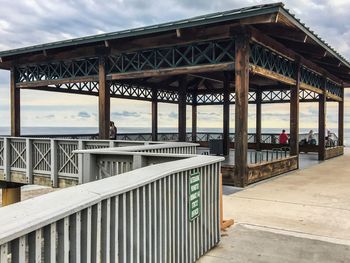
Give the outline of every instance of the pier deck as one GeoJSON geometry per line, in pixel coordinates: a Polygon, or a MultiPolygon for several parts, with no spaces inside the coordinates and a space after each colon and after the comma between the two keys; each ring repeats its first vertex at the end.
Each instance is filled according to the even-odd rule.
{"type": "Polygon", "coordinates": [[[218,247],[209,252],[200,262],[334,262],[346,262],[350,257],[350,200],[349,189],[350,181],[349,170],[350,152],[348,148],[344,156],[340,157],[266,181],[249,187],[243,190],[231,187],[224,187],[224,218],[235,218],[235,225],[225,233],[218,247]]]}

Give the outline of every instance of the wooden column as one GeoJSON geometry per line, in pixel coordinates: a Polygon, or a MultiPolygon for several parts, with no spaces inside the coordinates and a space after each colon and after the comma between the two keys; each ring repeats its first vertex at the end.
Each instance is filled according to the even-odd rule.
{"type": "Polygon", "coordinates": [[[157,93],[157,89],[153,89],[152,94],[152,141],[157,141],[158,139],[158,108],[157,93]]]}
{"type": "Polygon", "coordinates": [[[325,85],[326,81],[325,80],[322,89],[323,90],[322,94],[319,94],[319,111],[318,130],[318,139],[319,143],[318,152],[318,159],[321,160],[325,160],[325,145],[326,125],[326,104],[325,85]]]}
{"type": "MultiPolygon", "coordinates": [[[[299,154],[299,101],[300,79],[300,64],[297,60],[296,70],[296,74],[295,78],[296,80],[296,84],[295,86],[291,86],[290,113],[290,154],[293,156],[298,156],[299,154]]],[[[299,166],[299,162],[298,160],[298,164],[299,166]]]]}
{"type": "Polygon", "coordinates": [[[261,106],[262,97],[262,91],[258,89],[256,91],[256,150],[261,150],[261,115],[262,109],[261,111],[262,105],[261,106]]]}
{"type": "Polygon", "coordinates": [[[17,137],[20,136],[21,131],[20,110],[20,88],[16,88],[16,72],[14,68],[12,68],[10,74],[10,93],[11,113],[11,136],[17,137]]]}
{"type": "Polygon", "coordinates": [[[248,128],[248,103],[249,81],[249,37],[243,34],[241,35],[237,35],[235,46],[235,95],[236,93],[235,102],[235,172],[234,181],[235,185],[243,187],[247,184],[248,169],[247,164],[248,138],[247,132],[248,128]]]}
{"type": "Polygon", "coordinates": [[[223,88],[224,91],[223,96],[223,154],[225,155],[229,155],[230,151],[230,93],[229,80],[227,75],[225,71],[224,77],[223,88]]]}
{"type": "Polygon", "coordinates": [[[194,93],[193,96],[194,100],[193,98],[192,111],[192,142],[196,142],[197,138],[197,106],[196,93],[194,93]]]}
{"type": "Polygon", "coordinates": [[[343,146],[344,144],[344,85],[342,88],[342,101],[338,102],[338,146],[343,146]]]}
{"type": "Polygon", "coordinates": [[[110,92],[106,82],[105,62],[105,58],[100,58],[99,61],[99,138],[102,139],[109,139],[109,134],[110,114],[110,92]]]}
{"type": "Polygon", "coordinates": [[[178,128],[179,138],[178,138],[180,142],[185,142],[186,140],[186,104],[187,84],[187,80],[185,76],[181,76],[179,80],[179,84],[178,109],[178,128]]]}
{"type": "Polygon", "coordinates": [[[3,207],[9,205],[16,203],[21,201],[21,187],[8,187],[2,189],[2,205],[3,207]]]}

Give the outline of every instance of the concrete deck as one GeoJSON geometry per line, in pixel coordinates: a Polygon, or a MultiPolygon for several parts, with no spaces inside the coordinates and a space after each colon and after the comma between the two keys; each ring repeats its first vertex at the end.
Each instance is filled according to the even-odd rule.
{"type": "Polygon", "coordinates": [[[237,223],[223,234],[222,240],[218,246],[202,258],[199,262],[306,262],[350,262],[350,153],[347,149],[344,156],[329,160],[318,165],[310,165],[306,168],[253,185],[243,190],[225,186],[224,193],[224,215],[226,219],[233,218],[237,223]]]}

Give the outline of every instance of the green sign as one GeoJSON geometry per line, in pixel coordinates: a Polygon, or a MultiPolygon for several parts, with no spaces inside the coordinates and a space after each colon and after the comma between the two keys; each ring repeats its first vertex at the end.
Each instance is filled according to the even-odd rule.
{"type": "Polygon", "coordinates": [[[196,173],[191,174],[189,178],[189,220],[192,221],[200,215],[200,175],[198,172],[194,172],[196,173]]]}

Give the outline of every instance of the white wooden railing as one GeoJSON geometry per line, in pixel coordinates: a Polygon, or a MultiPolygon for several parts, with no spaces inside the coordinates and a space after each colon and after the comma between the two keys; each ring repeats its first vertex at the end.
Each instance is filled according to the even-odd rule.
{"type": "MultiPolygon", "coordinates": [[[[68,188],[21,202],[0,209],[0,263],[15,262],[193,262],[219,242],[220,236],[219,185],[220,163],[223,157],[203,156],[187,156],[188,158],[145,167],[104,179],[68,188]],[[200,207],[197,218],[190,218],[190,180],[195,173],[199,173],[199,201],[200,207]]],[[[111,152],[109,157],[118,159],[124,153],[111,152]]],[[[157,154],[147,153],[138,153],[155,157],[157,154]]],[[[160,159],[165,154],[158,154],[160,159]]]]}
{"type": "Polygon", "coordinates": [[[120,150],[125,147],[124,151],[137,151],[167,153],[196,153],[196,144],[186,143],[168,143],[132,141],[88,140],[64,139],[55,139],[12,137],[0,137],[0,180],[8,181],[12,180],[11,173],[17,173],[22,174],[25,179],[19,183],[32,184],[36,175],[50,178],[53,187],[58,187],[58,178],[69,178],[78,179],[81,165],[81,161],[74,152],[79,150],[89,149],[87,150],[108,148],[120,150]]]}

